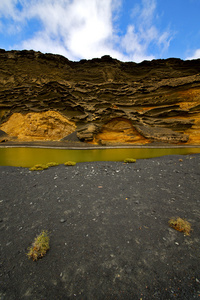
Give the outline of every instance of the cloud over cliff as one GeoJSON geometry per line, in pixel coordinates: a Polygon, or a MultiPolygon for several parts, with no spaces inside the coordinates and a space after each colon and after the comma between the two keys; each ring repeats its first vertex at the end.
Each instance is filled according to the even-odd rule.
{"type": "Polygon", "coordinates": [[[123,5],[125,1],[119,0],[41,0],[1,0],[0,5],[0,18],[4,21],[0,23],[0,31],[6,31],[10,34],[21,34],[19,40],[13,47],[20,49],[31,49],[61,54],[72,60],[78,60],[82,58],[87,58],[100,57],[107,54],[120,60],[126,61],[131,60],[138,62],[147,59],[151,59],[155,58],[153,49],[160,53],[168,49],[173,34],[167,29],[161,30],[156,26],[155,19],[159,17],[156,11],[156,0],[142,0],[140,5],[133,6],[126,14],[130,18],[123,31],[119,25],[123,5]]]}

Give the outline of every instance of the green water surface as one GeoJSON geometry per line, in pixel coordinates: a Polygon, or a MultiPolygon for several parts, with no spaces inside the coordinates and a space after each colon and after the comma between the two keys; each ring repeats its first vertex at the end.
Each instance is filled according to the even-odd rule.
{"type": "Polygon", "coordinates": [[[136,159],[157,157],[167,155],[173,155],[178,154],[182,155],[189,154],[200,153],[200,148],[134,148],[108,149],[74,150],[57,149],[43,148],[19,147],[9,148],[0,148],[0,166],[9,166],[26,167],[30,167],[36,164],[45,164],[49,162],[56,162],[61,164],[67,161],[83,162],[98,161],[122,161],[126,158],[136,158],[136,159]]]}

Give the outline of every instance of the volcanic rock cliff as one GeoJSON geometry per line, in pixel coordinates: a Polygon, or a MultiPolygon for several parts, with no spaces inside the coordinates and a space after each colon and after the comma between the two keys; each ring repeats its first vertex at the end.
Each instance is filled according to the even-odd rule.
{"type": "Polygon", "coordinates": [[[62,56],[31,51],[10,51],[0,50],[0,141],[14,139],[20,141],[49,140],[80,141],[105,145],[114,144],[145,144],[155,142],[164,143],[187,144],[200,145],[200,60],[184,61],[174,58],[163,60],[144,61],[138,64],[131,62],[121,62],[108,56],[104,56],[100,59],[84,60],[73,62],[62,56]]]}

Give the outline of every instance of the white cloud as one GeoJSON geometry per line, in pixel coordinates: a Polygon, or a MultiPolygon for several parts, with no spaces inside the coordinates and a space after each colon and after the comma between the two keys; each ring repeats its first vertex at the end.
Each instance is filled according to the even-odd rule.
{"type": "Polygon", "coordinates": [[[133,60],[137,61],[146,60],[150,60],[156,57],[150,53],[149,48],[153,47],[158,49],[157,52],[163,52],[167,50],[169,46],[172,37],[170,37],[171,33],[168,31],[160,32],[154,24],[154,20],[156,17],[156,0],[142,0],[142,4],[140,7],[137,3],[132,12],[133,24],[129,26],[125,35],[122,40],[122,46],[126,52],[126,57],[132,57],[133,60]]]}
{"type": "MultiPolygon", "coordinates": [[[[24,40],[19,44],[14,47],[18,49],[30,49],[61,54],[72,60],[78,60],[82,58],[90,59],[88,58],[100,57],[106,54],[121,60],[132,60],[138,62],[146,59],[150,60],[154,58],[149,49],[153,45],[159,48],[161,52],[169,47],[170,41],[169,32],[159,32],[154,23],[154,19],[156,11],[156,0],[142,0],[142,5],[133,8],[132,15],[132,23],[128,25],[126,33],[120,37],[116,24],[119,11],[123,8],[123,0],[0,0],[0,18],[6,10],[5,17],[10,17],[18,29],[23,28],[29,20],[38,20],[41,25],[40,30],[35,32],[33,36],[24,40]],[[22,9],[18,9],[17,4],[22,6],[22,9]]],[[[1,24],[0,29],[4,25],[1,24]]]]}
{"type": "MultiPolygon", "coordinates": [[[[110,0],[76,0],[72,1],[63,0],[58,2],[54,0],[48,1],[43,0],[42,2],[34,2],[28,10],[26,16],[29,18],[38,18],[42,24],[43,27],[41,31],[36,33],[36,35],[32,38],[23,42],[22,47],[29,49],[34,48],[39,46],[38,50],[48,52],[55,52],[55,49],[59,50],[60,54],[68,55],[71,59],[87,58],[98,57],[107,54],[121,56],[119,53],[112,48],[111,43],[113,37],[112,14],[113,2],[110,0]]],[[[115,0],[115,9],[119,3],[121,2],[115,0]]]]}
{"type": "Polygon", "coordinates": [[[156,7],[156,1],[154,0],[142,0],[142,8],[140,12],[139,10],[139,17],[142,23],[146,25],[150,25],[150,27],[155,13],[156,7]]]}
{"type": "Polygon", "coordinates": [[[192,56],[186,58],[186,60],[199,59],[200,57],[200,49],[196,49],[198,50],[195,50],[192,56]]]}
{"type": "Polygon", "coordinates": [[[127,32],[125,36],[124,36],[122,40],[122,44],[121,44],[123,48],[127,54],[126,55],[127,59],[136,61],[149,60],[153,59],[155,57],[152,55],[146,55],[147,47],[143,41],[142,43],[141,36],[135,32],[135,27],[132,25],[130,25],[127,30],[127,32]]]}
{"type": "Polygon", "coordinates": [[[15,21],[17,22],[23,20],[24,18],[24,17],[20,9],[18,8],[24,5],[24,0],[0,0],[0,17],[11,18],[15,21]]]}
{"type": "Polygon", "coordinates": [[[22,9],[22,12],[19,8],[23,2],[25,0],[0,0],[0,32],[4,32],[8,35],[18,34],[23,28],[26,23],[25,18],[24,14],[22,9]]]}
{"type": "Polygon", "coordinates": [[[60,40],[55,37],[56,38],[51,38],[50,36],[43,32],[39,33],[38,33],[36,37],[25,41],[22,44],[21,49],[28,49],[28,50],[32,49],[43,52],[44,53],[51,53],[60,54],[67,57],[69,59],[73,60],[74,58],[71,54],[64,46],[60,41],[60,40]]]}
{"type": "Polygon", "coordinates": [[[0,3],[0,16],[2,16],[2,15],[6,17],[11,16],[13,16],[14,18],[15,5],[17,2],[17,0],[1,0],[0,3]]]}
{"type": "Polygon", "coordinates": [[[158,45],[162,46],[163,50],[163,51],[167,51],[168,47],[169,48],[171,40],[173,39],[173,34],[170,33],[166,31],[160,35],[158,39],[158,45]]]}

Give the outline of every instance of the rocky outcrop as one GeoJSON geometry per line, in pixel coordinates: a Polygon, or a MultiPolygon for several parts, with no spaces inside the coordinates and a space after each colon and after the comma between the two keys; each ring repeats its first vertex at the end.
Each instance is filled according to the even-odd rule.
{"type": "Polygon", "coordinates": [[[139,126],[141,125],[136,125],[136,128],[141,135],[148,139],[152,139],[155,141],[168,142],[173,143],[177,143],[181,142],[186,143],[190,137],[187,135],[176,132],[173,131],[173,130],[166,128],[153,127],[145,125],[139,126]]]}
{"type": "Polygon", "coordinates": [[[8,134],[5,132],[1,130],[0,131],[0,141],[1,143],[4,142],[8,141],[8,134]]]}
{"type": "Polygon", "coordinates": [[[51,111],[36,113],[26,113],[28,114],[15,113],[11,116],[7,122],[3,123],[1,127],[3,131],[7,133],[11,138],[18,138],[19,141],[34,141],[43,140],[47,141],[51,140],[55,141],[59,140],[63,138],[74,131],[76,127],[74,123],[69,121],[64,117],[59,114],[59,113],[51,111]]]}
{"type": "Polygon", "coordinates": [[[184,61],[177,59],[173,59],[146,61],[138,64],[131,62],[124,63],[105,55],[100,59],[84,60],[73,62],[62,56],[31,51],[8,51],[0,50],[0,129],[6,132],[10,137],[15,136],[22,140],[27,138],[36,139],[65,140],[75,138],[85,142],[101,144],[144,144],[153,142],[172,143],[200,144],[200,60],[184,61]],[[7,130],[8,122],[13,123],[18,113],[25,117],[28,134],[25,127],[14,125],[12,130],[7,130]],[[54,129],[59,134],[50,134],[49,120],[54,129]],[[35,119],[37,130],[27,122],[31,121],[33,125],[35,119]],[[18,133],[14,130],[17,126],[21,129],[18,133]],[[67,122],[67,129],[60,124],[67,122]],[[37,114],[41,114],[42,123],[38,121],[41,117],[37,114]],[[62,119],[61,123],[55,119],[62,119]],[[34,115],[29,119],[30,113],[34,115]],[[48,115],[44,118],[46,111],[48,115]]]}

